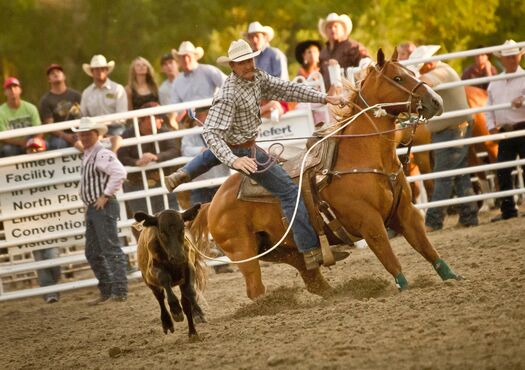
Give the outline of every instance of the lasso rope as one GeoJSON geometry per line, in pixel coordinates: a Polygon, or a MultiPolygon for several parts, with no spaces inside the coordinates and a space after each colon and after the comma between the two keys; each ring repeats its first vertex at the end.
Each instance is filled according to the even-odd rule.
{"type": "MultiPolygon", "coordinates": [[[[338,132],[346,127],[353,122],[363,114],[371,110],[378,109],[383,109],[383,107],[395,106],[408,104],[409,100],[405,102],[389,103],[379,103],[362,110],[354,115],[337,122],[336,124],[341,124],[341,126],[329,133],[320,140],[313,144],[306,152],[302,161],[299,179],[298,189],[298,193],[293,214],[289,223],[288,227],[282,237],[269,249],[264,252],[249,258],[241,260],[232,260],[228,263],[235,264],[239,264],[249,262],[260,258],[271,252],[279,246],[285,239],[291,230],[294,221],[296,216],[301,194],[301,190],[303,179],[304,169],[307,157],[314,148],[321,143],[333,136],[338,132]]],[[[190,244],[200,256],[207,260],[216,261],[222,261],[214,257],[209,257],[196,248],[194,241],[190,239],[190,244]]]]}

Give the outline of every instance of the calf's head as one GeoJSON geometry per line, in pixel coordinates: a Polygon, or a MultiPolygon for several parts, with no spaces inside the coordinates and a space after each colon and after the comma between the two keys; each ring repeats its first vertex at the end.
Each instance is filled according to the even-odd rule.
{"type": "Polygon", "coordinates": [[[187,258],[184,246],[184,222],[193,220],[199,212],[200,203],[182,212],[180,212],[170,209],[162,211],[153,216],[143,212],[137,212],[134,216],[135,220],[139,222],[144,221],[143,227],[156,227],[158,243],[161,249],[165,254],[170,262],[177,264],[181,264],[187,262],[187,258]]]}

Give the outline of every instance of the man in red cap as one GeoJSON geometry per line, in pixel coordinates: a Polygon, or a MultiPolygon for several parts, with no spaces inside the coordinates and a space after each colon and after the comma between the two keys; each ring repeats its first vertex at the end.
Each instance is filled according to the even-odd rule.
{"type": "MultiPolygon", "coordinates": [[[[4,82],[3,87],[7,100],[5,103],[0,106],[0,131],[15,129],[32,126],[37,126],[41,124],[37,108],[32,104],[21,99],[22,88],[19,80],[15,77],[9,77],[4,82]]],[[[17,138],[12,138],[1,140],[0,157],[5,157],[22,154],[26,153],[26,147],[27,137],[21,137],[17,138]]],[[[40,134],[35,137],[43,137],[40,134]]]]}
{"type": "MultiPolygon", "coordinates": [[[[58,64],[52,64],[47,67],[46,72],[47,78],[51,89],[43,95],[40,100],[40,115],[44,124],[53,123],[76,119],[80,118],[80,106],[81,94],[77,91],[69,88],[66,84],[66,77],[62,66],[58,64]]],[[[64,148],[73,146],[76,140],[76,136],[69,130],[52,132],[47,139],[50,150],[64,148]]]]}

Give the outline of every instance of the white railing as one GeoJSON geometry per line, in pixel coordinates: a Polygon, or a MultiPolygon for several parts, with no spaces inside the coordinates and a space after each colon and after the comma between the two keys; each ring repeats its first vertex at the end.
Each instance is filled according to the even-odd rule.
{"type": "MultiPolygon", "coordinates": [[[[131,119],[137,128],[137,118],[180,111],[192,108],[210,106],[211,98],[198,101],[145,109],[93,118],[98,122],[111,122],[131,119]]],[[[48,267],[85,262],[84,254],[76,254],[43,261],[6,264],[0,265],[0,277],[26,272],[48,267]]],[[[80,288],[97,284],[96,278],[58,284],[53,286],[27,289],[10,292],[4,292],[0,282],[0,301],[80,288]]],[[[413,153],[439,149],[447,147],[467,145],[489,141],[495,141],[525,135],[525,130],[451,141],[443,143],[416,146],[411,149],[413,153]]],[[[408,177],[410,182],[491,170],[507,167],[523,166],[525,159],[513,161],[408,177]]],[[[63,149],[0,159],[0,168],[35,161],[78,155],[78,151],[73,148],[63,149]]],[[[0,140],[68,129],[79,124],[77,120],[0,132],[0,140]]],[[[495,192],[428,203],[418,204],[418,208],[437,207],[506,196],[520,195],[525,193],[523,188],[502,192],[495,192]]],[[[127,139],[122,142],[124,146],[174,139],[201,132],[200,127],[155,135],[127,139]]],[[[66,175],[52,180],[39,180],[19,185],[5,185],[1,192],[13,192],[52,185],[58,185],[78,181],[78,175],[66,175]]],[[[410,61],[414,64],[434,60],[440,60],[477,55],[481,53],[502,50],[509,47],[496,46],[462,52],[440,55],[425,59],[410,61]]],[[[146,184],[146,190],[119,194],[118,199],[122,206],[124,200],[149,198],[156,195],[166,195],[164,188],[148,189],[146,184]]],[[[154,163],[142,168],[126,167],[129,173],[146,171],[152,169],[161,169],[165,167],[184,164],[192,158],[180,157],[160,163],[154,163]]],[[[447,113],[437,119],[461,116],[467,113],[475,113],[510,108],[510,103],[478,108],[447,113]]],[[[184,184],[177,188],[177,192],[222,184],[226,178],[217,178],[184,184]]],[[[85,233],[82,228],[41,237],[33,242],[80,236],[85,233]]],[[[444,84],[439,88],[450,88],[455,86],[477,84],[503,78],[498,75],[486,78],[461,81],[449,84],[444,84]]],[[[16,216],[0,214],[0,221],[7,221],[14,218],[35,216],[43,213],[39,208],[16,212],[16,216]]],[[[57,207],[47,208],[44,213],[72,210],[83,207],[79,200],[57,207]]],[[[23,241],[0,241],[0,249],[7,249],[32,242],[24,239],[23,241]]],[[[133,220],[123,219],[117,224],[124,233],[128,232],[133,220]]],[[[129,245],[123,248],[126,254],[136,253],[136,245],[129,245]]],[[[304,143],[304,138],[285,142],[285,144],[295,145],[304,143]]],[[[406,148],[398,149],[398,154],[406,153],[406,148]]],[[[132,273],[129,278],[139,277],[140,273],[132,273]]],[[[227,257],[220,257],[221,263],[227,263],[227,257]]],[[[508,75],[504,78],[513,78],[518,76],[508,75]]],[[[525,46],[525,41],[516,46],[525,46]]],[[[221,264],[220,260],[211,264],[221,264]]],[[[262,147],[270,144],[263,143],[262,147]]]]}

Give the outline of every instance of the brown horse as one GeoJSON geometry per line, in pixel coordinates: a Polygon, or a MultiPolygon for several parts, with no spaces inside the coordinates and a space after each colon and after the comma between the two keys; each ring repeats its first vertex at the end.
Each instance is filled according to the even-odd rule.
{"type": "MultiPolygon", "coordinates": [[[[340,139],[332,180],[321,192],[321,197],[331,205],[338,218],[350,233],[363,237],[384,266],[393,277],[401,290],[407,288],[408,284],[402,272],[401,266],[390,245],[384,223],[389,219],[388,225],[406,238],[411,245],[434,267],[442,279],[458,278],[441,258],[426,236],[422,215],[411,203],[411,193],[397,156],[393,130],[398,113],[410,111],[429,118],[442,111],[442,99],[397,62],[397,52],[390,61],[386,61],[383,52],[379,49],[377,65],[369,67],[368,75],[363,81],[358,94],[354,94],[354,101],[342,110],[341,119],[375,104],[390,102],[406,102],[393,107],[386,107],[386,116],[378,118],[366,112],[341,131],[349,137],[340,139]],[[359,134],[373,134],[364,137],[359,134]]],[[[215,241],[232,261],[250,258],[267,249],[280,239],[285,231],[279,204],[248,202],[236,199],[241,179],[241,174],[234,174],[223,184],[209,206],[203,207],[191,228],[195,240],[199,243],[207,241],[209,229],[215,241]]],[[[289,234],[287,239],[278,248],[260,259],[290,264],[298,270],[306,285],[308,291],[322,296],[331,288],[318,270],[306,270],[303,259],[289,234]]],[[[245,277],[248,298],[255,299],[265,293],[258,260],[238,264],[245,277]]]]}

